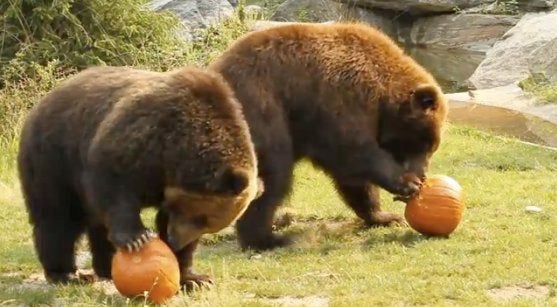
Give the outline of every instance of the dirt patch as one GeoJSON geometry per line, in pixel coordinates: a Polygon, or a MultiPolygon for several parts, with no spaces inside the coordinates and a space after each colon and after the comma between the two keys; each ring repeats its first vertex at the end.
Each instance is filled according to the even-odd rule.
{"type": "Polygon", "coordinates": [[[540,285],[512,285],[506,287],[491,289],[486,292],[488,296],[495,300],[504,301],[523,298],[544,298],[549,296],[550,292],[550,288],[546,286],[540,285]]]}

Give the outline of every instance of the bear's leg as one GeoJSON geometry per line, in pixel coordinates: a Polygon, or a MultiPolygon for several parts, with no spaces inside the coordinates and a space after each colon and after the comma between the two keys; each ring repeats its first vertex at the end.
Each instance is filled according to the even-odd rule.
{"type": "Polygon", "coordinates": [[[197,288],[207,286],[213,285],[214,283],[213,279],[210,276],[196,273],[193,267],[193,256],[200,240],[196,240],[189,244],[181,250],[176,254],[179,262],[180,268],[180,279],[181,285],[185,287],[186,291],[191,291],[197,288]]]}
{"type": "Polygon", "coordinates": [[[90,227],[88,231],[88,235],[92,256],[92,265],[96,275],[99,277],[109,279],[111,278],[111,264],[112,258],[115,252],[115,249],[108,239],[108,231],[104,225],[96,225],[90,227]]]}
{"type": "Polygon", "coordinates": [[[86,214],[79,197],[68,181],[70,172],[65,168],[65,164],[56,151],[34,139],[27,139],[23,141],[18,160],[21,186],[32,229],[33,240],[37,256],[43,268],[45,277],[51,283],[63,283],[89,281],[88,276],[78,276],[75,261],[75,244],[85,229],[87,224],[86,214]]]}
{"type": "Polygon", "coordinates": [[[59,208],[44,213],[41,218],[36,220],[33,226],[33,232],[35,245],[39,259],[44,269],[46,279],[51,282],[56,283],[65,283],[82,281],[76,274],[77,269],[74,256],[75,244],[77,240],[84,230],[85,226],[85,221],[77,216],[73,216],[68,209],[64,210],[59,208]]]}
{"type": "Polygon", "coordinates": [[[117,248],[137,251],[147,242],[157,235],[147,229],[142,222],[140,214],[141,208],[141,200],[135,191],[134,187],[129,186],[120,178],[115,179],[109,175],[111,171],[107,171],[100,168],[87,173],[83,177],[88,203],[91,208],[96,208],[99,215],[103,220],[108,232],[108,240],[117,248]]]}
{"type": "Polygon", "coordinates": [[[402,217],[396,214],[382,211],[380,207],[380,202],[379,187],[369,184],[363,183],[359,185],[355,184],[343,184],[336,181],[335,186],[347,205],[350,206],[359,218],[363,219],[367,226],[387,226],[392,224],[403,223],[402,217]]]}
{"type": "Polygon", "coordinates": [[[126,201],[118,202],[107,211],[108,231],[109,235],[108,236],[109,240],[115,247],[132,251],[138,251],[143,245],[156,236],[156,234],[146,228],[141,221],[139,204],[138,206],[135,201],[126,201]]]}
{"type": "MultiPolygon", "coordinates": [[[[193,266],[193,256],[198,244],[198,239],[177,252],[175,254],[179,262],[180,270],[180,279],[181,285],[185,287],[186,291],[190,291],[198,287],[200,287],[214,284],[214,282],[210,276],[195,273],[193,266]]],[[[168,216],[163,210],[159,210],[156,217],[156,225],[161,239],[168,244],[167,230],[168,222],[168,216]]]]}
{"type": "Polygon", "coordinates": [[[259,159],[259,174],[263,180],[265,189],[261,196],[252,202],[245,212],[237,221],[236,226],[239,241],[242,249],[252,249],[258,251],[266,250],[289,245],[292,240],[287,236],[280,236],[273,233],[273,225],[275,213],[290,188],[292,180],[293,164],[293,157],[290,150],[278,151],[275,149],[272,155],[268,156],[264,159],[259,159]]]}

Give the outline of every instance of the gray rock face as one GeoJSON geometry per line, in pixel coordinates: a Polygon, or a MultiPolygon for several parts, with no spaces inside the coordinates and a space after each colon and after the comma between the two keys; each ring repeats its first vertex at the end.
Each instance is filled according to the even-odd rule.
{"type": "Polygon", "coordinates": [[[344,19],[348,20],[352,20],[361,21],[371,25],[379,29],[384,32],[391,37],[396,39],[399,27],[395,17],[394,17],[382,12],[381,14],[369,9],[364,8],[346,4],[343,4],[344,11],[344,19]]]}
{"type": "Polygon", "coordinates": [[[288,0],[277,7],[275,13],[271,16],[271,20],[276,21],[289,21],[312,22],[320,22],[332,20],[338,20],[343,13],[343,9],[340,3],[330,0],[288,0]]]}
{"type": "Polygon", "coordinates": [[[520,21],[514,27],[504,34],[503,39],[495,44],[487,53],[486,57],[469,79],[470,83],[477,89],[483,89],[515,83],[526,78],[532,73],[543,73],[552,81],[557,82],[557,9],[549,13],[531,13],[524,15],[520,21]]]}
{"type": "Polygon", "coordinates": [[[338,21],[347,21],[349,20],[362,21],[378,28],[393,37],[396,37],[397,25],[390,15],[394,15],[383,12],[380,14],[372,10],[357,6],[353,4],[345,4],[335,0],[288,0],[278,7],[275,13],[270,19],[274,21],[293,22],[315,22],[338,21]]]}
{"type": "Polygon", "coordinates": [[[411,42],[416,45],[423,45],[450,48],[455,48],[467,50],[485,52],[511,28],[518,22],[519,18],[515,16],[475,14],[450,14],[438,16],[420,18],[413,25],[410,36],[411,42]]]}
{"type": "Polygon", "coordinates": [[[555,1],[553,0],[518,0],[518,4],[521,9],[525,11],[534,11],[545,10],[550,9],[555,6],[555,1]]]}
{"type": "Polygon", "coordinates": [[[185,28],[182,34],[187,39],[191,34],[192,30],[203,28],[206,28],[224,19],[231,17],[233,14],[233,8],[230,2],[226,0],[155,0],[146,5],[151,9],[157,11],[169,10],[178,16],[185,28]]]}
{"type": "Polygon", "coordinates": [[[371,8],[399,11],[403,11],[416,14],[451,12],[456,9],[454,8],[463,9],[480,5],[486,3],[494,2],[494,0],[401,0],[397,1],[391,0],[340,0],[341,2],[354,5],[371,8]]]}

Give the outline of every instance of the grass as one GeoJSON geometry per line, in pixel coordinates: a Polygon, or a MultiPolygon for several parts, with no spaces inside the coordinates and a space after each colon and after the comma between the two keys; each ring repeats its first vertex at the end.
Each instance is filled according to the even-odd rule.
{"type": "Polygon", "coordinates": [[[548,104],[550,103],[557,104],[557,85],[550,83],[543,74],[534,74],[523,80],[518,85],[524,90],[531,93],[539,99],[540,104],[548,104]]]}
{"type": "MultiPolygon", "coordinates": [[[[304,161],[296,168],[294,190],[282,210],[294,216],[292,225],[280,230],[301,235],[295,247],[255,255],[241,252],[234,240],[234,233],[229,231],[206,237],[197,255],[196,266],[199,271],[212,274],[218,283],[215,288],[175,298],[169,305],[232,306],[275,306],[287,299],[327,300],[332,306],[405,305],[491,305],[505,303],[490,298],[488,290],[509,286],[525,287],[542,286],[550,293],[544,298],[517,298],[506,303],[519,306],[556,305],[557,269],[554,263],[557,240],[555,233],[557,226],[557,152],[525,145],[510,139],[502,139],[461,126],[450,126],[443,144],[433,161],[432,172],[447,174],[457,179],[466,191],[466,210],[459,228],[447,239],[427,238],[406,227],[363,229],[339,199],[326,176],[304,161]],[[542,213],[528,213],[524,209],[528,204],[543,208],[542,213]]],[[[35,305],[40,304],[56,305],[70,302],[86,305],[142,305],[142,299],[128,301],[117,294],[106,294],[91,286],[52,287],[23,281],[30,276],[41,273],[30,238],[30,230],[23,207],[13,167],[4,167],[0,189],[0,225],[2,233],[0,240],[0,302],[35,305]]],[[[403,214],[403,204],[391,202],[388,193],[382,193],[385,209],[403,214]]],[[[147,223],[152,223],[153,209],[143,213],[147,223]]]]}

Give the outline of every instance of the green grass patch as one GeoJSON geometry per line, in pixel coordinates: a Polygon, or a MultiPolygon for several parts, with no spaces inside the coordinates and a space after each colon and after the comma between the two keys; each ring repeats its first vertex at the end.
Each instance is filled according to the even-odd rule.
{"type": "Polygon", "coordinates": [[[519,86],[524,90],[531,93],[535,96],[540,100],[540,104],[557,103],[557,85],[551,84],[547,78],[542,74],[534,74],[519,83],[519,86]]]}
{"type": "MultiPolygon", "coordinates": [[[[449,126],[444,141],[432,164],[432,172],[450,175],[460,182],[466,194],[466,212],[459,228],[447,239],[427,238],[406,227],[364,229],[340,200],[326,175],[305,161],[296,167],[293,192],[286,201],[281,212],[293,216],[292,223],[279,231],[299,234],[296,246],[256,255],[240,251],[231,230],[206,237],[196,259],[197,270],[214,275],[218,284],[214,289],[177,297],[170,305],[227,306],[274,306],[284,303],[327,301],[333,306],[406,305],[492,305],[506,302],[491,297],[501,288],[511,287],[508,304],[525,306],[556,304],[557,269],[554,263],[557,240],[555,233],[557,226],[557,152],[523,144],[511,139],[502,139],[464,127],[449,126]],[[539,213],[525,212],[525,206],[537,205],[544,210],[539,213]]],[[[129,302],[114,293],[106,294],[93,286],[71,287],[29,287],[27,277],[41,272],[30,239],[30,231],[16,181],[2,182],[0,226],[3,234],[0,238],[0,268],[1,278],[0,299],[25,304],[68,302],[88,304],[143,304],[139,299],[129,302]]],[[[382,193],[384,209],[403,214],[404,206],[400,203],[393,203],[388,193],[382,193]]],[[[152,225],[153,209],[143,213],[147,223],[152,225]]],[[[15,178],[14,174],[4,174],[1,178],[15,178]]]]}

